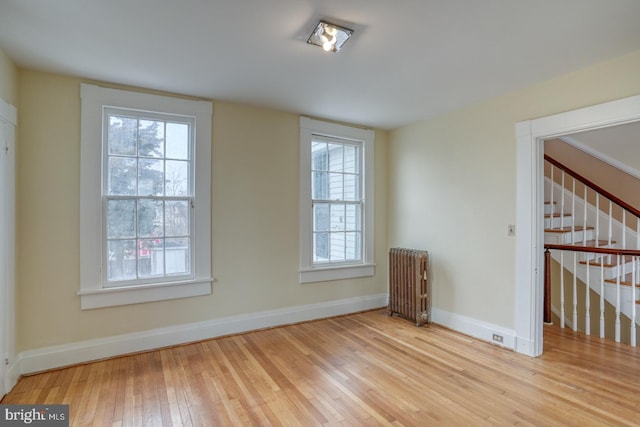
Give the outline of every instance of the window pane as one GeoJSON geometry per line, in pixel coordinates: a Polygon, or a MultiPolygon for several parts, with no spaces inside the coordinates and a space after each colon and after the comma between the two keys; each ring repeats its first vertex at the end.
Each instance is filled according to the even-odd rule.
{"type": "Polygon", "coordinates": [[[142,278],[146,277],[162,275],[164,274],[164,239],[140,239],[138,242],[138,276],[142,278]]]}
{"type": "Polygon", "coordinates": [[[319,200],[328,200],[328,172],[312,172],[312,198],[319,200]]]}
{"type": "Polygon", "coordinates": [[[163,218],[163,202],[161,201],[148,199],[138,200],[138,237],[159,237],[163,236],[164,223],[163,218]]]}
{"type": "Polygon", "coordinates": [[[314,220],[313,231],[329,231],[329,204],[314,204],[313,211],[314,209],[314,220]]]}
{"type": "Polygon", "coordinates": [[[361,231],[361,227],[360,210],[361,209],[360,205],[346,205],[346,222],[345,229],[348,231],[361,231]]]}
{"type": "Polygon", "coordinates": [[[189,236],[189,201],[167,201],[165,204],[165,236],[189,236]]]}
{"type": "Polygon", "coordinates": [[[165,180],[166,196],[189,196],[189,162],[185,161],[166,161],[166,169],[165,180]]]}
{"type": "Polygon", "coordinates": [[[119,116],[111,115],[109,116],[108,139],[108,148],[109,154],[122,155],[127,155],[136,156],[137,127],[137,119],[119,116]]]}
{"type": "Polygon", "coordinates": [[[344,171],[343,156],[343,144],[328,144],[329,156],[329,171],[340,172],[344,171]]]}
{"type": "Polygon", "coordinates": [[[193,185],[192,140],[193,136],[192,123],[169,121],[150,117],[144,112],[122,112],[108,111],[106,174],[106,214],[104,219],[106,224],[106,250],[109,254],[108,281],[134,280],[171,274],[190,274],[192,219],[193,210],[191,203],[193,185]],[[115,256],[122,253],[125,240],[130,254],[127,262],[115,256]],[[138,196],[129,198],[108,196],[138,196]]]}
{"type": "Polygon", "coordinates": [[[345,234],[340,232],[338,233],[330,233],[330,260],[333,262],[339,262],[345,260],[345,234]]]}
{"type": "Polygon", "coordinates": [[[349,173],[359,173],[358,166],[358,147],[351,145],[344,145],[344,172],[349,173]]]}
{"type": "Polygon", "coordinates": [[[138,182],[138,195],[145,196],[159,196],[163,195],[164,185],[164,173],[163,169],[164,163],[162,160],[153,160],[139,159],[138,182]]]}
{"type": "Polygon", "coordinates": [[[150,157],[164,157],[164,121],[139,120],[138,137],[138,150],[139,156],[150,157]]]}
{"type": "Polygon", "coordinates": [[[328,159],[327,144],[323,142],[313,141],[312,144],[312,170],[319,171],[324,171],[328,170],[328,159]]]}
{"type": "Polygon", "coordinates": [[[135,227],[136,221],[136,204],[135,200],[109,200],[107,203],[107,238],[136,238],[136,233],[135,227]]]}
{"type": "Polygon", "coordinates": [[[136,195],[136,182],[137,174],[136,159],[134,158],[118,157],[110,157],[108,163],[108,195],[136,195]]]}
{"type": "Polygon", "coordinates": [[[165,244],[165,270],[166,274],[186,274],[190,272],[190,246],[188,238],[175,238],[173,239],[166,239],[165,244]]]}
{"type": "Polygon", "coordinates": [[[328,200],[343,200],[343,186],[344,188],[343,177],[344,175],[340,173],[329,173],[329,195],[328,200]]]}
{"type": "Polygon", "coordinates": [[[107,272],[108,280],[113,281],[136,279],[136,265],[135,240],[131,239],[132,240],[112,240],[107,242],[108,259],[107,272]]]}
{"type": "Polygon", "coordinates": [[[343,200],[355,201],[359,199],[358,182],[358,175],[346,174],[344,176],[344,193],[343,200]]]}
{"type": "Polygon", "coordinates": [[[189,160],[189,125],[181,123],[166,123],[166,158],[189,160]]]}
{"type": "Polygon", "coordinates": [[[345,205],[341,204],[330,204],[330,219],[329,221],[330,231],[344,231],[345,227],[345,205]]]}
{"type": "Polygon", "coordinates": [[[345,250],[346,254],[345,255],[347,260],[355,260],[360,259],[360,233],[356,232],[346,232],[345,235],[345,250]]]}
{"type": "Polygon", "coordinates": [[[329,233],[314,233],[313,250],[313,262],[325,262],[329,261],[329,233]]]}

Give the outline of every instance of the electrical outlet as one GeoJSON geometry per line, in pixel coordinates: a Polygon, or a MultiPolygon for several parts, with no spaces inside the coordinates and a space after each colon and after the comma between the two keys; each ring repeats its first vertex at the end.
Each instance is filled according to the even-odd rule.
{"type": "Polygon", "coordinates": [[[495,334],[492,335],[492,339],[494,342],[503,343],[503,337],[504,336],[493,333],[495,334]]]}

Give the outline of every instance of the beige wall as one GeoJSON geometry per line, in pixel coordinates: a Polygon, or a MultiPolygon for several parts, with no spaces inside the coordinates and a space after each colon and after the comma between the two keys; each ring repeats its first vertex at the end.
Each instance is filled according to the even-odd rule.
{"type": "Polygon", "coordinates": [[[212,169],[212,217],[214,293],[210,296],[83,311],[79,302],[79,245],[78,241],[80,118],[79,79],[20,69],[20,148],[18,200],[18,351],[47,346],[253,312],[382,293],[386,291],[386,166],[388,132],[376,131],[376,277],[370,278],[300,285],[298,281],[298,213],[299,115],[214,101],[212,169]]]}
{"type": "Polygon", "coordinates": [[[507,236],[507,226],[516,220],[516,152],[515,123],[629,96],[640,94],[640,52],[629,55],[550,80],[494,99],[392,131],[389,154],[388,239],[390,246],[408,246],[430,250],[432,267],[433,307],[509,328],[515,328],[515,238],[507,236]]]}
{"type": "Polygon", "coordinates": [[[15,106],[17,106],[18,98],[18,71],[16,66],[2,50],[0,50],[0,98],[6,102],[15,106]]]}

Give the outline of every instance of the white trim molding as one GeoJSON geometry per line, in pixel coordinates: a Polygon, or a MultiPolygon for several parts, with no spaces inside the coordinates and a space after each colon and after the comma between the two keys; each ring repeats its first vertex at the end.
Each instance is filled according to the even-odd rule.
{"type": "Polygon", "coordinates": [[[544,233],[542,210],[544,200],[543,169],[543,148],[545,139],[558,138],[571,133],[593,130],[632,122],[640,120],[640,95],[536,119],[516,123],[516,158],[517,222],[519,231],[516,237],[516,299],[515,303],[516,351],[531,356],[540,356],[543,350],[543,267],[544,233]]]}
{"type": "Polygon", "coordinates": [[[81,104],[81,122],[80,243],[80,288],[78,293],[82,310],[121,305],[207,295],[211,294],[212,273],[211,268],[211,129],[213,106],[211,102],[199,101],[106,88],[87,84],[80,84],[81,104]],[[181,280],[162,277],[156,282],[148,283],[141,281],[131,286],[126,285],[109,287],[106,278],[106,264],[104,250],[105,230],[103,204],[103,177],[101,173],[103,156],[103,114],[106,107],[115,107],[148,113],[152,112],[183,119],[194,120],[194,145],[192,154],[195,168],[192,206],[193,210],[191,238],[192,258],[191,274],[181,280]]]}
{"type": "Polygon", "coordinates": [[[19,353],[20,374],[27,374],[121,355],[150,350],[229,335],[257,330],[256,325],[261,329],[347,314],[384,307],[386,303],[387,294],[375,294],[367,296],[358,297],[245,314],[206,321],[157,329],[40,348],[19,353]]]}
{"type": "Polygon", "coordinates": [[[15,239],[16,173],[15,164],[16,140],[17,108],[0,98],[0,398],[16,384],[18,377],[15,349],[16,333],[15,307],[16,283],[15,264],[16,266],[15,239]]]}
{"type": "Polygon", "coordinates": [[[311,119],[307,117],[300,117],[300,271],[300,283],[305,283],[373,276],[375,272],[374,253],[374,154],[375,131],[311,119]],[[364,203],[362,215],[362,258],[359,262],[339,264],[339,263],[324,265],[313,263],[313,234],[311,180],[311,147],[314,136],[333,138],[340,140],[356,142],[362,146],[361,169],[363,176],[361,199],[364,203]]]}
{"type": "Polygon", "coordinates": [[[453,330],[508,349],[515,350],[515,331],[497,325],[443,310],[433,307],[431,313],[431,322],[444,326],[453,330]],[[502,343],[493,339],[494,335],[499,335],[502,339],[502,343]]]}

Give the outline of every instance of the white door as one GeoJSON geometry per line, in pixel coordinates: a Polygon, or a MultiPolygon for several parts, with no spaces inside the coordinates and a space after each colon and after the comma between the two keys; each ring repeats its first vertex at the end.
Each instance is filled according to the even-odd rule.
{"type": "Polygon", "coordinates": [[[0,397],[7,393],[13,384],[9,374],[9,366],[14,363],[14,359],[15,268],[15,122],[15,108],[5,103],[0,98],[0,397]]]}

